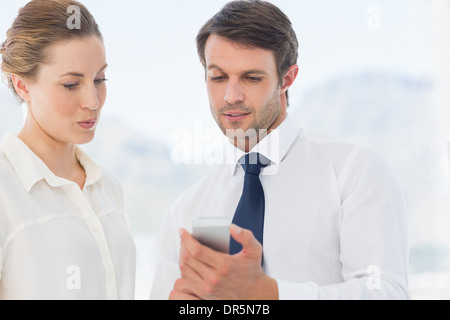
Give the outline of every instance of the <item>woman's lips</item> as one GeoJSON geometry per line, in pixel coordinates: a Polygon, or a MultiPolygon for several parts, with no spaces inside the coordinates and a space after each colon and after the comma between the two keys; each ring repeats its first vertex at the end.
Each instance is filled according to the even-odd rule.
{"type": "Polygon", "coordinates": [[[97,122],[97,119],[90,119],[92,120],[82,121],[77,123],[84,129],[89,130],[93,128],[97,122]]]}

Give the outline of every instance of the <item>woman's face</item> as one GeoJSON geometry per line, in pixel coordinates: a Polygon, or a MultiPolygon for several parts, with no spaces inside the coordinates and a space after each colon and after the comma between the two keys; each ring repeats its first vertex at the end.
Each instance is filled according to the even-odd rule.
{"type": "Polygon", "coordinates": [[[104,45],[100,38],[95,36],[85,38],[73,39],[57,43],[46,49],[46,62],[40,66],[36,79],[27,85],[28,95],[26,100],[28,107],[28,116],[25,125],[30,125],[34,130],[38,130],[37,134],[43,133],[58,142],[65,143],[82,144],[90,142],[94,137],[96,128],[106,97],[105,71],[107,66],[104,45]]]}

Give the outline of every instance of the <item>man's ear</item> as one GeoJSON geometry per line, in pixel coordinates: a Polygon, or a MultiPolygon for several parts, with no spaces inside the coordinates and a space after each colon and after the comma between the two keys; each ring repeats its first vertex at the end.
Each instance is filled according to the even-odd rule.
{"type": "Polygon", "coordinates": [[[28,80],[23,77],[19,75],[13,74],[11,74],[11,79],[14,86],[14,88],[17,93],[25,102],[29,101],[30,97],[29,88],[29,80],[28,80]]]}
{"type": "Polygon", "coordinates": [[[299,70],[299,66],[297,65],[292,65],[288,70],[283,79],[283,88],[282,86],[281,91],[282,93],[286,93],[286,92],[294,82],[298,74],[299,70]]]}

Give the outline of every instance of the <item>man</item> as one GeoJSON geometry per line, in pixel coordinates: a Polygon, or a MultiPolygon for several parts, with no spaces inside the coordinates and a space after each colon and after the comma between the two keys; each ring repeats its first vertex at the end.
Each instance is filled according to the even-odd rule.
{"type": "Polygon", "coordinates": [[[230,141],[228,157],[235,159],[216,166],[211,173],[183,194],[173,205],[162,227],[159,240],[160,255],[150,299],[405,299],[409,298],[407,283],[408,249],[406,201],[385,163],[370,149],[346,143],[299,129],[288,116],[288,90],[298,75],[298,43],[289,19],[275,6],[266,1],[232,1],[203,26],[197,37],[198,52],[206,73],[206,82],[212,115],[219,126],[230,141]],[[241,193],[245,187],[247,165],[241,165],[243,155],[256,152],[267,161],[260,169],[259,179],[264,195],[263,231],[253,231],[237,222],[241,193]],[[235,255],[217,252],[197,242],[189,232],[194,217],[224,216],[234,221],[229,231],[233,240],[242,246],[235,255]]]}

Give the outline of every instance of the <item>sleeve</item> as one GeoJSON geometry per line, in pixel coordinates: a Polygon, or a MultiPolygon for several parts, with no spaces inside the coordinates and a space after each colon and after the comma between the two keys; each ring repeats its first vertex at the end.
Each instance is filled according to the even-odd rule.
{"type": "Polygon", "coordinates": [[[176,280],[181,277],[178,264],[179,239],[177,229],[173,215],[173,206],[165,218],[160,228],[158,235],[158,259],[150,293],[150,300],[167,300],[176,280]]]}
{"type": "Polygon", "coordinates": [[[338,179],[341,189],[341,199],[342,211],[340,231],[340,257],[344,282],[332,285],[323,286],[313,283],[306,283],[302,284],[277,280],[279,288],[280,299],[325,299],[329,300],[346,299],[380,299],[385,300],[410,299],[407,276],[408,272],[408,207],[405,195],[388,166],[371,148],[359,148],[353,157],[349,157],[338,179]]]}
{"type": "Polygon", "coordinates": [[[1,245],[0,246],[0,282],[2,278],[3,262],[3,253],[1,245]]]}

